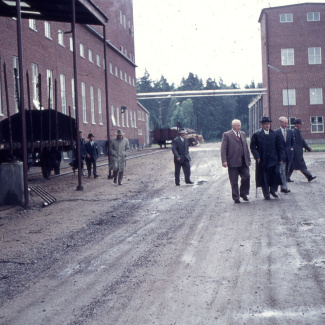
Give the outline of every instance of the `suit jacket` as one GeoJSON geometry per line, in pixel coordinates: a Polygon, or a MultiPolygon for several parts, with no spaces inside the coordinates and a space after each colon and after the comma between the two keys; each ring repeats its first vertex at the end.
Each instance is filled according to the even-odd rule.
{"type": "Polygon", "coordinates": [[[98,156],[99,156],[98,147],[97,143],[95,141],[92,146],[89,140],[88,142],[85,143],[84,148],[86,155],[88,154],[90,155],[90,158],[89,158],[86,156],[86,159],[91,159],[97,160],[98,156]]]}
{"type": "Polygon", "coordinates": [[[290,129],[286,129],[287,136],[286,137],[286,142],[285,140],[281,128],[275,130],[276,134],[278,135],[281,142],[284,147],[284,149],[286,157],[286,162],[291,162],[292,160],[294,151],[290,149],[294,149],[295,145],[295,137],[293,131],[290,129]]]}
{"type": "Polygon", "coordinates": [[[251,161],[245,134],[244,132],[240,131],[240,139],[238,139],[233,130],[231,130],[224,133],[223,135],[221,147],[221,159],[222,163],[227,162],[228,167],[241,167],[243,163],[243,158],[244,156],[245,165],[248,167],[251,161]]]}
{"type": "Polygon", "coordinates": [[[307,168],[303,157],[303,149],[306,149],[307,151],[311,151],[311,149],[308,145],[304,139],[300,130],[294,127],[293,131],[295,138],[295,144],[293,162],[293,168],[297,170],[305,169],[307,168]]]}
{"type": "Polygon", "coordinates": [[[189,140],[186,138],[185,137],[183,142],[180,136],[179,136],[175,138],[172,143],[172,151],[174,155],[174,161],[176,162],[178,157],[179,158],[181,159],[180,162],[183,163],[186,157],[190,162],[191,160],[189,153],[189,140]]]}

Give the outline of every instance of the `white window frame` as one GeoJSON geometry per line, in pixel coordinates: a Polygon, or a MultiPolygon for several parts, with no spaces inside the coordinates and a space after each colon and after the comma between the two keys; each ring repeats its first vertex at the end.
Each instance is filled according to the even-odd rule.
{"type": "Polygon", "coordinates": [[[126,17],[127,16],[123,15],[123,26],[125,30],[126,28],[126,17]]]}
{"type": "Polygon", "coordinates": [[[118,79],[119,76],[118,75],[118,68],[119,67],[115,66],[115,75],[118,79]]]}
{"type": "Polygon", "coordinates": [[[127,111],[125,111],[126,117],[126,126],[129,127],[129,116],[127,111]]]}
{"type": "Polygon", "coordinates": [[[18,97],[20,96],[20,92],[19,69],[19,65],[18,58],[17,56],[13,56],[13,73],[14,91],[14,95],[15,109],[15,113],[17,113],[19,109],[18,106],[17,98],[16,97],[16,93],[18,93],[18,97]],[[14,69],[17,69],[17,83],[18,87],[16,88],[15,76],[14,69]]]}
{"type": "Polygon", "coordinates": [[[135,110],[134,113],[134,127],[137,128],[136,114],[135,110]]]}
{"type": "Polygon", "coordinates": [[[310,105],[319,105],[323,104],[323,95],[322,88],[311,88],[309,89],[310,99],[310,105]]]}
{"type": "Polygon", "coordinates": [[[296,90],[294,89],[284,89],[282,90],[283,98],[283,106],[288,106],[288,96],[289,98],[289,106],[297,105],[296,104],[296,90]]]}
{"type": "Polygon", "coordinates": [[[29,28],[36,32],[37,32],[36,20],[34,19],[29,19],[29,28]]]}
{"type": "Polygon", "coordinates": [[[135,80],[136,79],[132,78],[132,82],[134,87],[135,87],[135,80]]]}
{"type": "Polygon", "coordinates": [[[63,114],[67,114],[66,99],[66,87],[65,76],[64,74],[60,74],[60,90],[61,98],[62,112],[63,114]]]}
{"type": "Polygon", "coordinates": [[[126,83],[128,82],[127,73],[125,71],[124,75],[124,79],[126,83]]]}
{"type": "Polygon", "coordinates": [[[102,125],[103,125],[103,120],[102,109],[101,94],[101,90],[102,89],[98,88],[98,110],[99,124],[102,125]]]}
{"type": "Polygon", "coordinates": [[[101,67],[100,60],[100,55],[98,54],[96,54],[96,63],[98,67],[101,67]]]}
{"type": "Polygon", "coordinates": [[[53,71],[49,69],[47,69],[47,97],[49,100],[49,86],[50,88],[50,105],[49,109],[54,109],[54,107],[53,102],[54,104],[53,97],[53,93],[54,95],[53,88],[53,71]]]}
{"type": "Polygon", "coordinates": [[[294,49],[292,48],[288,48],[290,49],[281,49],[281,65],[283,66],[290,65],[294,65],[294,49]]]}
{"type": "Polygon", "coordinates": [[[121,10],[120,11],[120,24],[123,25],[123,14],[121,10]]]}
{"type": "Polygon", "coordinates": [[[32,86],[33,100],[38,100],[38,65],[34,63],[32,63],[32,86]]]}
{"type": "Polygon", "coordinates": [[[44,27],[45,33],[45,37],[51,40],[52,40],[51,35],[51,23],[48,21],[44,21],[44,27]]]}
{"type": "Polygon", "coordinates": [[[120,79],[123,80],[123,72],[120,68],[120,79]]]}
{"type": "Polygon", "coordinates": [[[93,53],[91,49],[88,49],[88,58],[91,63],[93,63],[93,53]]]}
{"type": "Polygon", "coordinates": [[[117,126],[120,126],[120,108],[118,107],[116,107],[116,118],[117,126]]]}
{"type": "Polygon", "coordinates": [[[73,39],[71,36],[69,39],[69,48],[72,53],[73,51],[73,39]]]}
{"type": "Polygon", "coordinates": [[[129,84],[132,85],[131,81],[132,83],[131,79],[131,76],[129,74],[129,84]]]}
{"type": "Polygon", "coordinates": [[[113,64],[111,63],[109,63],[109,70],[112,75],[113,75],[113,64]]]}
{"type": "Polygon", "coordinates": [[[134,128],[133,117],[132,111],[130,111],[130,124],[131,128],[134,128]]]}
{"type": "Polygon", "coordinates": [[[81,87],[82,99],[82,103],[83,119],[83,123],[87,124],[87,115],[86,98],[86,87],[85,82],[81,82],[81,87]]]}
{"type": "Polygon", "coordinates": [[[125,112],[121,112],[121,115],[122,127],[125,127],[125,112]]]}
{"type": "Polygon", "coordinates": [[[324,120],[323,116],[311,116],[310,119],[311,129],[311,133],[324,133],[324,120]],[[318,121],[319,118],[321,118],[321,122],[318,121]]]}
{"type": "Polygon", "coordinates": [[[308,22],[313,21],[320,21],[320,12],[307,12],[307,20],[308,22]]]}
{"type": "Polygon", "coordinates": [[[293,15],[292,13],[288,13],[286,14],[280,14],[280,23],[292,23],[293,21],[293,15]]]}
{"type": "Polygon", "coordinates": [[[80,43],[79,48],[80,52],[80,56],[83,58],[85,58],[85,54],[84,50],[85,50],[84,44],[80,43]]]}
{"type": "Polygon", "coordinates": [[[308,48],[308,63],[311,64],[320,64],[322,63],[321,56],[321,47],[310,47],[312,48],[308,48]]]}
{"type": "Polygon", "coordinates": [[[111,105],[111,116],[112,126],[116,126],[116,122],[114,114],[114,105],[111,105]]]}
{"type": "Polygon", "coordinates": [[[76,113],[75,100],[75,91],[74,78],[72,78],[71,81],[71,87],[72,103],[72,112],[73,110],[72,114],[74,118],[76,117],[76,113]]]}
{"type": "Polygon", "coordinates": [[[63,47],[64,47],[64,33],[63,31],[59,29],[58,32],[58,44],[63,47]]]}
{"type": "Polygon", "coordinates": [[[138,135],[143,135],[142,129],[140,127],[138,130],[138,135]]]}
{"type": "Polygon", "coordinates": [[[91,122],[92,124],[96,124],[95,119],[95,111],[94,94],[94,87],[92,86],[90,86],[90,96],[91,112],[91,122]]]}

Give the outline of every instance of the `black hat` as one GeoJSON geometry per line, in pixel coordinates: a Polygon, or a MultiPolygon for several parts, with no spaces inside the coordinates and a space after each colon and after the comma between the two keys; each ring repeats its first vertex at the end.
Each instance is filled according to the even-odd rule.
{"type": "Polygon", "coordinates": [[[263,119],[259,122],[263,123],[268,122],[272,122],[270,118],[269,117],[265,117],[265,116],[261,118],[263,119]]]}
{"type": "Polygon", "coordinates": [[[294,124],[303,124],[302,120],[300,119],[295,119],[294,122],[294,124]]]}
{"type": "Polygon", "coordinates": [[[89,133],[87,138],[89,139],[90,138],[95,136],[91,133],[89,133]]]}

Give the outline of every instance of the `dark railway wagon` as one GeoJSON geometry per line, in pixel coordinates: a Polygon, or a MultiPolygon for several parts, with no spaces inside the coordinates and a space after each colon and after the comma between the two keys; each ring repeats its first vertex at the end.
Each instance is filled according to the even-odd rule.
{"type": "MultiPolygon", "coordinates": [[[[75,119],[54,110],[33,110],[29,111],[25,110],[26,124],[26,132],[28,163],[28,168],[35,166],[41,167],[43,176],[48,179],[53,169],[56,175],[60,173],[60,167],[62,152],[73,150],[74,148],[76,136],[76,123],[75,119]]],[[[0,122],[0,163],[16,160],[23,161],[22,142],[21,113],[17,113],[5,119],[0,122]]]]}
{"type": "Polygon", "coordinates": [[[173,139],[177,137],[178,136],[178,132],[176,129],[164,128],[166,129],[158,128],[153,130],[152,131],[152,144],[156,144],[160,145],[161,148],[163,144],[166,148],[166,145],[171,143],[173,139]]]}

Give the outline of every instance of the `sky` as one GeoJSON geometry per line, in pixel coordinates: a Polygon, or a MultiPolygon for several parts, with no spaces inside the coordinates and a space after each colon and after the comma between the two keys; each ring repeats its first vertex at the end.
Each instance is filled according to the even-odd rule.
{"type": "Polygon", "coordinates": [[[186,78],[191,71],[205,82],[209,78],[217,80],[221,78],[225,84],[229,85],[233,82],[242,87],[254,80],[255,84],[262,81],[260,27],[258,20],[263,8],[310,2],[325,2],[325,1],[255,0],[133,0],[135,43],[135,55],[137,67],[136,72],[137,78],[143,77],[146,68],[153,81],[160,80],[162,74],[169,83],[179,87],[182,77],[186,78]]]}

